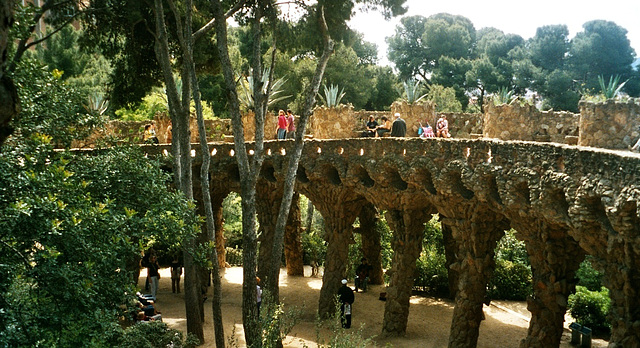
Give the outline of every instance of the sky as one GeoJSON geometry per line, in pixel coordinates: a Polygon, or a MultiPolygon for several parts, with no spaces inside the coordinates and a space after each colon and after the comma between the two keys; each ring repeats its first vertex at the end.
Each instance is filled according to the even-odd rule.
{"type": "MultiPolygon", "coordinates": [[[[506,33],[518,34],[526,40],[534,36],[537,28],[545,25],[566,24],[569,30],[569,38],[573,38],[577,32],[583,31],[582,25],[589,21],[599,19],[611,21],[624,28],[628,31],[627,36],[636,52],[636,56],[640,56],[640,0],[603,1],[549,0],[535,0],[531,2],[515,2],[511,0],[437,0],[406,0],[408,11],[403,16],[420,15],[426,17],[443,12],[466,17],[474,24],[476,30],[486,27],[494,27],[506,33]]],[[[351,28],[364,34],[364,39],[378,45],[379,65],[390,65],[386,57],[387,46],[384,38],[393,35],[402,15],[388,21],[378,12],[363,13],[359,10],[350,23],[351,28]]]]}

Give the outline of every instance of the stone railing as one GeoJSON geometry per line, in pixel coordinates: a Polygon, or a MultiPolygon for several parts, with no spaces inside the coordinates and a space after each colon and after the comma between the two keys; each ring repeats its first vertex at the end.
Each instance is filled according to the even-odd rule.
{"type": "Polygon", "coordinates": [[[515,140],[562,143],[576,143],[578,132],[580,115],[567,112],[541,111],[537,110],[535,106],[517,99],[510,104],[494,105],[491,101],[486,104],[483,123],[483,137],[504,140],[515,140]]]}
{"type": "Polygon", "coordinates": [[[640,136],[640,99],[630,99],[625,102],[615,101],[611,99],[604,102],[595,103],[580,101],[580,126],[579,145],[613,149],[625,149],[636,142],[640,136]]]}

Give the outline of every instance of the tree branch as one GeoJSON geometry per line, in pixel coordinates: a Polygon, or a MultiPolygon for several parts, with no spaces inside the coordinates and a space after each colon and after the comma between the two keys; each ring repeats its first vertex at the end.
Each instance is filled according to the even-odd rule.
{"type": "MultiPolygon", "coordinates": [[[[209,31],[214,28],[215,20],[215,16],[207,23],[202,27],[193,33],[192,37],[194,42],[203,36],[209,31]]],[[[234,15],[246,2],[246,0],[240,0],[230,9],[225,13],[225,18],[228,18],[234,15]]]]}

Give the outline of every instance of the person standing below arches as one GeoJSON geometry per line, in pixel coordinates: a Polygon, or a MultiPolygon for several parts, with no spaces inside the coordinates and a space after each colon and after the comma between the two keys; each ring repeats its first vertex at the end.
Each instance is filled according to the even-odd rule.
{"type": "Polygon", "coordinates": [[[278,121],[277,135],[277,139],[286,139],[287,127],[287,120],[285,114],[283,110],[279,110],[278,121]]]}
{"type": "Polygon", "coordinates": [[[351,328],[352,309],[352,305],[355,299],[353,290],[347,286],[347,279],[342,279],[342,285],[338,291],[339,300],[340,304],[341,312],[341,322],[343,328],[351,328]]]}
{"type": "Polygon", "coordinates": [[[159,281],[160,277],[159,272],[159,264],[157,260],[157,256],[155,254],[151,254],[149,258],[148,273],[149,280],[150,284],[151,295],[155,298],[159,287],[159,281]]]}

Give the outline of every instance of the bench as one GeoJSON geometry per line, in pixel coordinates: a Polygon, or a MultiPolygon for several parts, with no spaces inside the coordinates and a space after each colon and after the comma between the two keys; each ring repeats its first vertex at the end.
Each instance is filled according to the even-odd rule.
{"type": "Polygon", "coordinates": [[[570,343],[575,345],[580,344],[581,347],[591,347],[592,341],[592,330],[589,328],[578,323],[575,322],[568,325],[571,330],[571,339],[570,343]]]}

